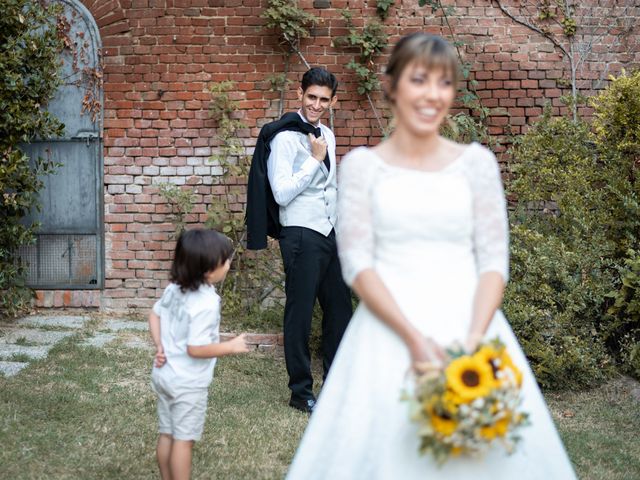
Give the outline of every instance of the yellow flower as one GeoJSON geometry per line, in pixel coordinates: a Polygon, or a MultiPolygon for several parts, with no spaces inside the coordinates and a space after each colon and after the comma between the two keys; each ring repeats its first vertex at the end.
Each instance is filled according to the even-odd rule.
{"type": "Polygon", "coordinates": [[[459,456],[463,451],[462,447],[457,446],[453,446],[455,447],[452,447],[450,452],[452,456],[459,456]]]}
{"type": "Polygon", "coordinates": [[[489,426],[485,426],[481,427],[479,432],[481,437],[482,437],[488,440],[492,440],[497,436],[497,432],[493,425],[489,426]]]}
{"type": "Polygon", "coordinates": [[[434,394],[429,397],[430,398],[425,398],[422,402],[422,409],[425,414],[430,415],[432,414],[433,410],[433,406],[438,400],[438,396],[434,394]]]}
{"type": "Polygon", "coordinates": [[[505,350],[500,357],[500,370],[509,369],[512,371],[517,385],[519,388],[522,384],[522,372],[516,367],[511,358],[505,350]]]}
{"type": "Polygon", "coordinates": [[[509,427],[511,416],[509,415],[497,421],[494,426],[495,431],[498,436],[503,437],[507,432],[509,427]]]}
{"type": "Polygon", "coordinates": [[[435,430],[445,436],[448,436],[454,433],[457,427],[457,423],[455,420],[444,418],[432,412],[431,419],[431,423],[434,429],[435,430]]]}
{"type": "Polygon", "coordinates": [[[509,413],[507,416],[497,421],[492,425],[488,425],[481,427],[479,432],[480,436],[488,440],[492,440],[497,437],[503,437],[507,433],[510,422],[511,416],[509,413]]]}
{"type": "Polygon", "coordinates": [[[459,405],[465,402],[461,397],[451,390],[447,390],[442,397],[442,405],[448,412],[452,414],[456,414],[458,410],[459,405]]]}
{"type": "Polygon", "coordinates": [[[467,356],[462,356],[452,361],[445,370],[445,374],[448,387],[464,401],[470,401],[479,397],[486,396],[495,385],[491,366],[478,358],[467,356]]]}
{"type": "Polygon", "coordinates": [[[490,365],[495,376],[496,367],[498,362],[497,362],[500,358],[501,352],[495,349],[489,345],[484,345],[472,356],[490,365]]]}

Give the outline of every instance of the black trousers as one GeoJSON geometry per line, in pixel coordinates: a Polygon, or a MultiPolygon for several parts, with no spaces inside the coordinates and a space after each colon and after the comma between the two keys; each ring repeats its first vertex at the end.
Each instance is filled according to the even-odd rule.
{"type": "Polygon", "coordinates": [[[351,293],[342,278],[338,257],[334,230],[327,237],[313,230],[303,227],[283,227],[279,241],[286,276],[285,283],[286,302],[284,316],[284,340],[285,358],[292,398],[305,399],[313,398],[312,388],[313,383],[309,345],[313,308],[317,297],[323,312],[322,325],[322,356],[325,379],[345,330],[352,315],[351,293]]]}

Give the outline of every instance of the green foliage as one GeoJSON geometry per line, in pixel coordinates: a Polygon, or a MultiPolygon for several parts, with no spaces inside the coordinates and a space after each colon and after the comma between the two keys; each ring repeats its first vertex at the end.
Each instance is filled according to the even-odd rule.
{"type": "Polygon", "coordinates": [[[247,180],[250,163],[250,159],[238,134],[240,130],[248,128],[243,122],[236,118],[237,103],[233,98],[234,82],[221,82],[210,87],[212,98],[210,113],[218,125],[216,139],[219,146],[216,153],[212,154],[211,160],[222,168],[222,174],[219,178],[221,193],[215,197],[207,212],[207,226],[222,232],[231,238],[235,247],[235,252],[232,270],[221,287],[225,303],[225,311],[234,316],[251,317],[262,307],[262,303],[276,290],[281,288],[283,281],[278,252],[273,247],[259,253],[249,251],[245,249],[245,234],[244,213],[240,199],[246,192],[244,186],[247,180]]]}
{"type": "Polygon", "coordinates": [[[53,171],[56,166],[49,158],[29,158],[18,149],[19,143],[28,142],[36,137],[50,137],[62,134],[63,126],[42,108],[51,99],[60,83],[58,75],[59,65],[59,55],[63,46],[56,29],[56,17],[60,12],[60,8],[26,0],[0,0],[0,116],[0,293],[0,314],[13,316],[28,304],[31,295],[24,285],[24,267],[15,256],[19,247],[33,241],[33,234],[37,225],[26,225],[20,222],[31,210],[38,207],[38,191],[43,187],[39,177],[53,171]]]}
{"type": "Polygon", "coordinates": [[[380,83],[376,75],[367,66],[363,65],[353,59],[347,64],[347,68],[353,70],[358,81],[357,92],[361,95],[367,95],[379,88],[380,83]]]}
{"type": "Polygon", "coordinates": [[[495,141],[490,137],[487,126],[481,120],[477,119],[466,113],[461,112],[447,118],[448,121],[442,127],[441,131],[442,135],[457,142],[466,144],[474,141],[485,144],[491,144],[495,141]]]}
{"type": "Polygon", "coordinates": [[[297,46],[301,38],[306,38],[310,36],[309,28],[314,26],[318,23],[319,19],[312,14],[306,12],[298,7],[297,2],[292,0],[268,0],[267,7],[260,16],[266,20],[265,27],[275,29],[281,37],[281,41],[293,47],[297,46]]]}
{"type": "Polygon", "coordinates": [[[369,21],[361,28],[354,25],[351,12],[344,10],[342,15],[347,25],[348,31],[348,35],[335,38],[335,43],[340,46],[357,49],[358,53],[357,62],[355,58],[348,63],[347,68],[354,70],[358,80],[358,93],[362,95],[368,95],[375,90],[379,88],[379,82],[375,70],[374,57],[384,50],[388,44],[388,36],[384,30],[384,25],[376,20],[369,21]]]}
{"type": "Polygon", "coordinates": [[[621,259],[625,257],[629,249],[639,250],[640,244],[640,71],[629,76],[624,72],[619,78],[613,78],[608,88],[589,102],[595,110],[593,122],[593,140],[598,152],[601,186],[606,197],[607,211],[603,216],[608,230],[607,236],[615,241],[615,257],[621,259]]]}
{"type": "Polygon", "coordinates": [[[175,225],[175,237],[177,238],[186,226],[186,217],[192,212],[196,198],[194,192],[189,188],[182,188],[176,185],[169,183],[163,183],[159,185],[159,193],[171,207],[172,211],[170,221],[175,225]]]}
{"type": "Polygon", "coordinates": [[[624,261],[624,266],[620,268],[619,287],[617,291],[612,291],[607,295],[615,301],[607,311],[607,321],[604,327],[606,340],[611,349],[617,354],[617,358],[624,372],[640,378],[640,252],[629,249],[628,256],[624,261]]]}
{"type": "Polygon", "coordinates": [[[637,169],[637,161],[640,151],[640,70],[630,75],[623,71],[622,75],[616,78],[610,77],[611,82],[608,88],[591,102],[595,110],[593,123],[597,141],[600,145],[609,144],[613,146],[622,153],[631,155],[631,159],[635,157],[637,169]]]}
{"type": "Polygon", "coordinates": [[[548,236],[527,225],[512,225],[511,234],[511,279],[508,285],[503,308],[527,355],[538,381],[543,388],[560,389],[583,388],[599,384],[610,374],[612,363],[603,343],[603,339],[597,328],[600,321],[600,307],[606,292],[606,284],[601,280],[612,281],[604,265],[591,266],[589,262],[599,260],[592,254],[584,256],[587,246],[583,244],[577,247],[557,236],[548,236]]]}
{"type": "Polygon", "coordinates": [[[469,113],[462,112],[450,117],[448,124],[443,127],[442,134],[455,141],[465,143],[476,141],[493,147],[497,145],[495,139],[489,135],[488,120],[491,114],[491,110],[483,105],[476,89],[478,81],[470,79],[473,64],[464,60],[460,50],[465,44],[456,38],[456,34],[448,18],[455,14],[455,8],[448,6],[443,6],[440,0],[418,0],[419,7],[429,6],[433,15],[439,10],[442,12],[442,17],[451,37],[451,42],[457,53],[462,77],[467,83],[463,88],[459,100],[461,104],[469,113]]]}
{"type": "Polygon", "coordinates": [[[280,91],[287,88],[292,81],[288,79],[284,73],[275,74],[267,76],[266,80],[271,84],[271,91],[280,91]]]}
{"type": "Polygon", "coordinates": [[[538,124],[516,142],[512,150],[513,180],[510,184],[510,192],[518,201],[512,213],[512,278],[505,296],[505,310],[530,359],[542,385],[554,388],[585,387],[603,380],[616,361],[627,372],[638,375],[640,327],[637,315],[638,255],[640,223],[640,186],[637,173],[638,143],[632,132],[639,130],[640,116],[627,115],[627,109],[640,112],[634,93],[640,91],[640,76],[629,77],[623,76],[590,102],[597,111],[592,125],[580,120],[551,118],[548,109],[538,124]]]}
{"type": "Polygon", "coordinates": [[[545,387],[556,388],[586,387],[603,381],[610,363],[599,328],[605,296],[613,280],[610,257],[615,247],[606,235],[605,223],[607,208],[600,184],[602,180],[588,125],[583,122],[575,123],[565,118],[551,118],[548,109],[538,124],[517,141],[512,151],[514,180],[510,183],[510,193],[517,197],[518,203],[512,214],[512,276],[505,298],[505,311],[531,360],[539,382],[545,387]]]}
{"type": "Polygon", "coordinates": [[[248,174],[249,162],[244,146],[238,135],[238,131],[247,128],[242,121],[234,117],[234,112],[238,109],[236,101],[232,97],[232,93],[235,86],[234,82],[226,81],[212,85],[210,89],[212,99],[210,106],[210,115],[217,123],[217,131],[216,138],[219,144],[217,152],[212,155],[211,160],[223,168],[223,184],[224,194],[219,197],[217,202],[213,203],[207,212],[209,218],[208,225],[230,236],[238,246],[244,229],[244,218],[241,211],[232,211],[232,205],[236,203],[236,196],[241,193],[236,181],[239,178],[246,178],[248,174]]]}
{"type": "Polygon", "coordinates": [[[575,36],[577,29],[577,24],[575,20],[575,19],[567,17],[566,17],[560,22],[563,27],[563,32],[566,37],[571,37],[575,36]]]}
{"type": "Polygon", "coordinates": [[[386,20],[389,15],[391,7],[395,5],[395,0],[377,0],[376,5],[376,12],[382,21],[386,20]]]}

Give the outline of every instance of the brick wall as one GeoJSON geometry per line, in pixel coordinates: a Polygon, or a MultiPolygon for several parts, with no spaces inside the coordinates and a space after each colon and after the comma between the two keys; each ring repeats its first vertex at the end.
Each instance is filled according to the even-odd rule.
{"type": "MultiPolygon", "coordinates": [[[[174,229],[167,216],[169,209],[158,194],[157,183],[166,182],[191,186],[198,195],[192,223],[204,222],[206,209],[220,189],[215,184],[222,170],[208,159],[217,146],[214,141],[215,125],[208,115],[208,84],[228,80],[236,81],[241,120],[250,128],[241,133],[250,151],[261,125],[277,117],[279,97],[266,77],[284,71],[284,61],[274,33],[262,30],[260,15],[267,0],[83,0],[98,24],[103,44],[104,77],[105,283],[104,291],[38,291],[38,306],[93,306],[118,310],[150,306],[165,285],[174,243],[169,236],[174,229]]],[[[456,5],[449,21],[462,43],[465,59],[473,64],[472,77],[484,105],[494,110],[489,124],[492,135],[520,134],[541,114],[544,103],[549,100],[558,114],[563,108],[559,97],[567,93],[568,63],[549,41],[501,12],[494,0],[445,0],[445,5],[456,5]]],[[[352,75],[345,67],[354,54],[333,46],[332,39],[347,32],[339,10],[348,7],[357,21],[375,16],[375,0],[299,0],[299,5],[323,19],[310,38],[302,41],[301,49],[309,63],[328,67],[342,81],[334,122],[339,155],[358,145],[378,143],[381,132],[366,99],[356,93],[352,75]]],[[[626,36],[606,35],[596,41],[578,77],[578,86],[586,91],[601,87],[606,75],[640,64],[640,37],[637,29],[626,36]]],[[[442,15],[417,5],[417,0],[397,0],[386,23],[392,45],[399,36],[417,30],[448,34],[442,15]]],[[[587,0],[578,14],[584,17],[583,25],[596,25],[611,17],[611,10],[588,7],[608,0],[587,0]]],[[[297,108],[295,89],[305,66],[293,55],[288,79],[295,81],[286,96],[286,110],[297,108]]],[[[620,0],[612,15],[636,25],[640,16],[640,7],[633,7],[634,0],[620,0]]],[[[518,13],[519,0],[503,0],[509,12],[518,13]]],[[[372,95],[378,108],[387,115],[381,93],[372,95]]],[[[379,57],[378,68],[382,69],[388,53],[379,57]]]]}

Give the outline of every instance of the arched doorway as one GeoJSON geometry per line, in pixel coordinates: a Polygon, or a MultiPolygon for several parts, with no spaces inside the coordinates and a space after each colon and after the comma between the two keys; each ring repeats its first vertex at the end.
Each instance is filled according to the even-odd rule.
{"type": "Polygon", "coordinates": [[[102,128],[102,70],[100,66],[100,52],[101,44],[97,26],[91,14],[78,0],[54,0],[63,6],[64,11],[57,21],[64,33],[67,46],[62,55],[62,73],[63,82],[47,109],[65,124],[63,137],[38,140],[22,147],[31,157],[48,156],[60,165],[54,174],[43,177],[44,187],[40,194],[41,211],[32,213],[25,221],[37,221],[40,225],[35,244],[21,248],[20,256],[28,265],[27,284],[33,288],[46,289],[83,289],[102,288],[104,280],[103,185],[102,128]]]}

